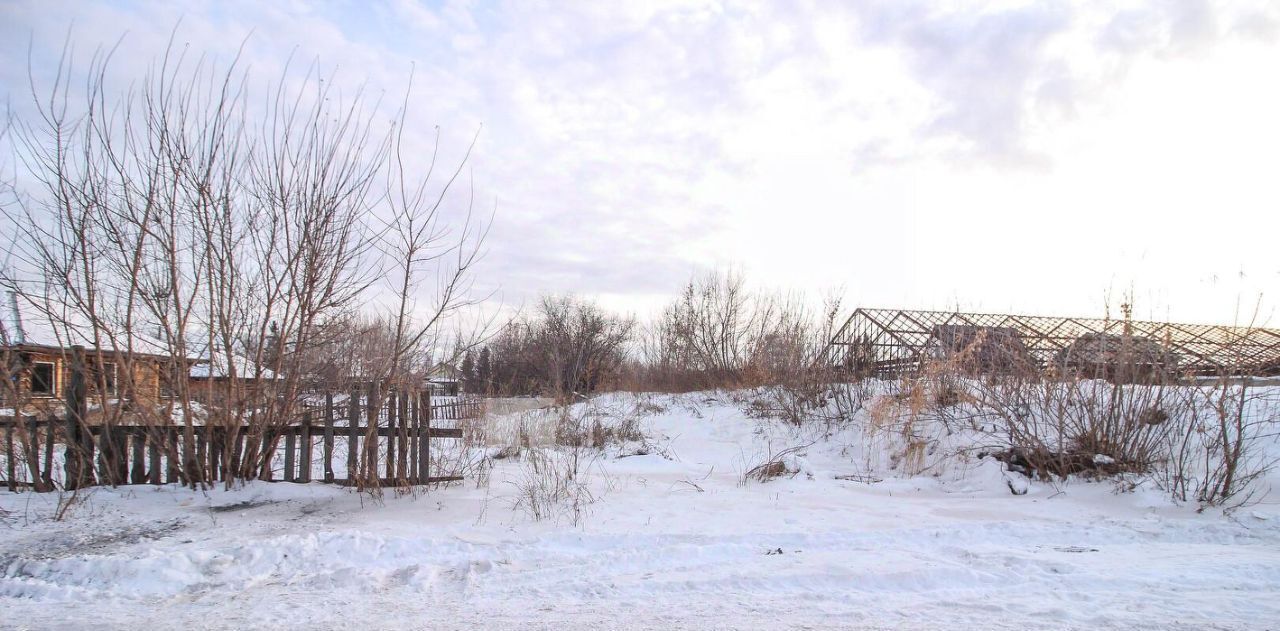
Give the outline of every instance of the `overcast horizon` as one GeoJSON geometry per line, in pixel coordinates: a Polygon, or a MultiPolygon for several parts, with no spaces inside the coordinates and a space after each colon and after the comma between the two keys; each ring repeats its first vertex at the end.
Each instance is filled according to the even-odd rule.
{"type": "MultiPolygon", "coordinates": [[[[1280,120],[1280,5],[1266,2],[1125,2],[1103,9],[1094,4],[869,2],[738,5],[692,2],[603,5],[445,3],[90,3],[17,1],[0,4],[0,89],[17,115],[31,107],[28,76],[49,77],[68,38],[82,65],[96,48],[118,45],[111,71],[123,81],[140,77],[173,35],[180,46],[226,64],[244,43],[241,64],[268,77],[315,64],[348,93],[360,87],[397,104],[413,75],[410,116],[425,156],[438,125],[442,163],[455,165],[479,134],[465,173],[479,214],[495,213],[476,287],[515,305],[543,292],[574,293],[644,316],[675,293],[693,272],[737,266],[759,287],[819,294],[842,287],[846,305],[1100,316],[1108,297],[1113,317],[1126,290],[1135,293],[1134,317],[1228,323],[1263,295],[1263,321],[1276,327],[1280,266],[1274,244],[1280,232],[1280,120]]],[[[466,194],[454,198],[452,212],[465,211],[466,194]]]]}

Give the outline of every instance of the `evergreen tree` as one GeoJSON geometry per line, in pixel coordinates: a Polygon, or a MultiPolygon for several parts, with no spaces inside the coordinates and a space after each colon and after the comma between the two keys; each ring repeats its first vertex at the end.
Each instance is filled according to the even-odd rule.
{"type": "Polygon", "coordinates": [[[492,367],[490,349],[486,346],[480,351],[478,364],[476,368],[475,375],[477,383],[477,388],[474,392],[483,392],[487,393],[492,387],[492,367]]]}
{"type": "Polygon", "coordinates": [[[460,367],[461,377],[461,385],[463,390],[470,393],[477,392],[477,378],[474,360],[470,351],[466,351],[460,367]]]}

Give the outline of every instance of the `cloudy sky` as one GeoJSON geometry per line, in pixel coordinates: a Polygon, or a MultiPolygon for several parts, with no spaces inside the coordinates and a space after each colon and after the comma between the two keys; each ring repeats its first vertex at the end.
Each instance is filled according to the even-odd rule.
{"type": "Polygon", "coordinates": [[[644,315],[697,270],[737,265],[759,285],[816,293],[841,287],[852,304],[1094,315],[1132,290],[1140,316],[1206,321],[1232,320],[1238,304],[1280,300],[1280,2],[1165,0],[1149,2],[714,2],[125,2],[0,1],[0,90],[19,113],[27,101],[28,58],[37,77],[54,63],[69,32],[80,53],[124,39],[113,68],[136,75],[161,50],[176,24],[178,42],[226,61],[247,37],[244,59],[255,72],[278,73],[288,58],[317,62],[340,81],[398,97],[413,72],[412,121],[422,129],[441,128],[443,158],[457,160],[476,131],[480,138],[468,167],[478,206],[497,209],[481,279],[514,303],[541,292],[575,292],[644,315]]]}

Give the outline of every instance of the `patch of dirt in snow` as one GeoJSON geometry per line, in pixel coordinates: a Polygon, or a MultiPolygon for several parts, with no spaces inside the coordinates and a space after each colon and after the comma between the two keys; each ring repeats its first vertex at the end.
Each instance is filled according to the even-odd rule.
{"type": "Polygon", "coordinates": [[[65,558],[78,555],[107,554],[116,549],[167,537],[187,527],[187,520],[176,518],[161,523],[141,524],[121,526],[104,526],[105,531],[85,532],[74,530],[53,531],[39,537],[30,537],[17,541],[18,545],[0,545],[0,569],[15,560],[39,560],[65,558]]]}

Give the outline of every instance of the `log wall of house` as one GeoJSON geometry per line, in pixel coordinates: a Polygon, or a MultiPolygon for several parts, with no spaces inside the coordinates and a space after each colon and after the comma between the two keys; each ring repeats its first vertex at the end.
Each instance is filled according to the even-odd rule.
{"type": "MultiPolygon", "coordinates": [[[[23,401],[38,408],[61,403],[65,388],[71,379],[72,369],[69,350],[49,349],[10,349],[2,351],[11,365],[22,367],[12,375],[13,380],[0,395],[5,401],[23,401]],[[32,392],[34,366],[39,364],[52,364],[53,382],[48,392],[32,392]]],[[[115,364],[115,392],[108,394],[109,398],[120,396],[139,402],[153,402],[161,400],[161,389],[160,378],[167,362],[155,357],[135,357],[112,361],[112,356],[104,354],[100,361],[106,365],[115,364]],[[123,372],[130,369],[132,378],[123,372]]],[[[99,380],[91,370],[88,386],[91,394],[98,394],[99,380]]],[[[93,353],[88,353],[87,361],[91,366],[97,364],[99,360],[93,353]]]]}

